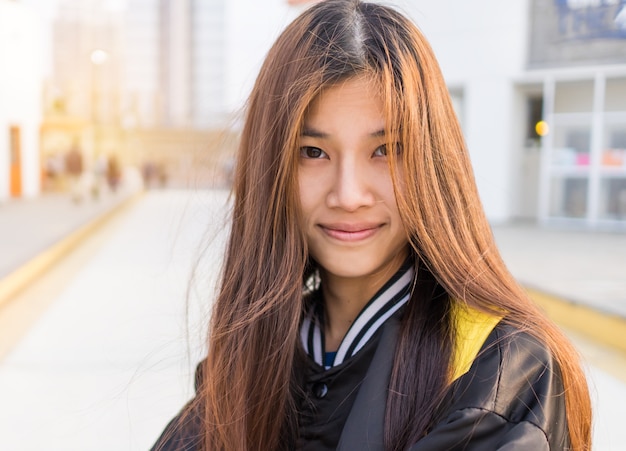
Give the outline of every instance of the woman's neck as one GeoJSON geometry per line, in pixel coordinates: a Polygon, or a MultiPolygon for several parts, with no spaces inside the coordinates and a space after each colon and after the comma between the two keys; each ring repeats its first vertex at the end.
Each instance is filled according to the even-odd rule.
{"type": "Polygon", "coordinates": [[[325,311],[324,320],[324,340],[326,352],[333,352],[337,350],[346,334],[361,311],[377,292],[398,270],[402,262],[398,266],[389,267],[384,271],[364,277],[354,278],[338,277],[320,270],[325,311]]]}
{"type": "Polygon", "coordinates": [[[361,279],[345,279],[340,283],[333,283],[328,280],[322,284],[322,289],[325,307],[325,327],[324,334],[325,352],[331,352],[336,351],[353,322],[372,296],[375,294],[377,289],[369,284],[364,284],[361,279]]]}

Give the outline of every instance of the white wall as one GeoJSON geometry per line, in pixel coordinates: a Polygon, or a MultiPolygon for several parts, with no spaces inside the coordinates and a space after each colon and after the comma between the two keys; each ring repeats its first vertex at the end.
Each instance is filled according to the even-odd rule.
{"type": "Polygon", "coordinates": [[[124,90],[124,108],[123,125],[130,128],[138,126],[153,126],[159,122],[163,100],[159,98],[162,93],[159,87],[159,11],[152,0],[130,0],[127,2],[129,13],[126,18],[124,31],[125,35],[123,84],[124,90]]]}
{"type": "Polygon", "coordinates": [[[20,127],[21,135],[22,196],[27,197],[36,196],[40,191],[39,134],[39,128],[41,121],[41,98],[43,62],[42,41],[39,32],[41,26],[36,15],[25,6],[4,0],[0,0],[0,69],[0,132],[0,201],[9,198],[9,147],[8,128],[13,125],[20,127]]]}
{"type": "Polygon", "coordinates": [[[194,0],[192,9],[191,28],[193,30],[191,59],[192,63],[191,84],[191,100],[193,124],[197,128],[213,127],[221,123],[225,116],[224,97],[225,66],[227,58],[225,46],[225,33],[226,27],[225,18],[226,2],[222,0],[194,0]]]}
{"type": "Polygon", "coordinates": [[[262,2],[246,0],[228,0],[226,7],[226,44],[227,66],[225,82],[225,104],[227,109],[235,112],[240,111],[251,90],[261,65],[272,44],[289,22],[294,19],[302,8],[289,6],[286,0],[267,0],[262,2]]]}
{"type": "Polygon", "coordinates": [[[514,80],[523,73],[526,57],[527,35],[530,6],[528,0],[483,0],[470,2],[463,0],[399,0],[394,2],[409,14],[424,33],[434,49],[448,85],[463,92],[464,107],[464,129],[474,168],[478,187],[488,216],[493,223],[509,219],[514,209],[514,156],[519,146],[515,139],[514,127],[519,126],[514,115],[515,107],[514,80]]]}
{"type": "Polygon", "coordinates": [[[169,73],[168,100],[171,125],[176,126],[187,126],[191,118],[190,91],[190,82],[191,78],[190,71],[191,43],[187,23],[190,11],[190,4],[185,1],[170,2],[169,15],[166,19],[169,23],[170,36],[168,57],[169,73]]]}

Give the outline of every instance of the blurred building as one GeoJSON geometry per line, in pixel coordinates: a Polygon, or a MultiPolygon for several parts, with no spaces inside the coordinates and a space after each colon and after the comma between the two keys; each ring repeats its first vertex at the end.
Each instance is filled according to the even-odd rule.
{"type": "Polygon", "coordinates": [[[124,18],[123,11],[105,6],[108,4],[100,0],[59,0],[57,13],[53,29],[53,81],[58,93],[61,104],[55,105],[68,113],[85,117],[104,123],[116,122],[121,104],[120,95],[124,62],[124,18]]]}
{"type": "Polygon", "coordinates": [[[121,95],[124,46],[124,17],[123,10],[110,1],[92,0],[57,0],[57,5],[51,29],[51,65],[49,77],[44,86],[43,105],[44,117],[41,129],[41,157],[45,169],[44,190],[65,190],[65,172],[62,164],[70,149],[76,149],[81,153],[85,171],[102,176],[104,158],[112,158],[125,153],[125,141],[121,127],[121,113],[123,109],[123,100],[121,95]]]}
{"type": "Polygon", "coordinates": [[[88,166],[101,155],[116,154],[128,163],[167,166],[175,178],[183,179],[192,171],[232,159],[233,147],[232,131],[236,128],[238,110],[244,102],[263,57],[277,34],[297,10],[282,0],[270,0],[262,4],[248,0],[127,0],[123,2],[108,0],[59,0],[54,29],[53,74],[46,90],[46,118],[43,135],[44,155],[53,157],[77,140],[85,153],[88,166]]]}
{"type": "Polygon", "coordinates": [[[268,0],[262,3],[250,0],[127,0],[125,45],[126,57],[124,95],[130,102],[137,123],[143,126],[176,127],[190,127],[198,129],[211,129],[231,124],[233,115],[243,104],[266,52],[277,35],[300,8],[289,6],[285,0],[268,0]]]}
{"type": "Polygon", "coordinates": [[[13,1],[0,0],[0,202],[13,197],[31,197],[39,194],[41,177],[39,153],[39,128],[41,120],[41,94],[42,72],[41,64],[42,54],[39,38],[39,25],[34,14],[25,6],[13,1]]]}
{"type": "Polygon", "coordinates": [[[223,92],[225,72],[225,0],[188,0],[172,2],[167,0],[128,0],[126,13],[125,66],[124,94],[132,113],[127,119],[129,124],[144,127],[178,127],[211,128],[222,122],[226,113],[223,92]]]}
{"type": "Polygon", "coordinates": [[[539,218],[544,221],[558,221],[595,226],[620,226],[626,231],[626,1],[580,1],[576,2],[535,0],[532,4],[527,70],[522,85],[529,86],[540,84],[543,103],[543,117],[550,129],[542,144],[539,180],[539,218]]]}

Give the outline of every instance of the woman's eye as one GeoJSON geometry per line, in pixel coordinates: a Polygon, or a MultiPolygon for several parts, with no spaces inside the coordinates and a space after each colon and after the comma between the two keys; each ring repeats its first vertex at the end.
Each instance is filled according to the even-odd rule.
{"type": "Polygon", "coordinates": [[[314,159],[327,158],[327,157],[326,153],[322,150],[316,147],[309,146],[305,146],[300,148],[300,153],[301,157],[310,159],[314,159]]]}
{"type": "MultiPolygon", "coordinates": [[[[379,147],[374,151],[373,156],[387,156],[388,145],[383,145],[379,147]]],[[[396,156],[401,154],[401,147],[400,143],[393,143],[391,146],[396,156]]]]}
{"type": "Polygon", "coordinates": [[[388,146],[384,145],[379,147],[374,151],[373,155],[376,156],[386,156],[387,154],[387,147],[388,146]]]}

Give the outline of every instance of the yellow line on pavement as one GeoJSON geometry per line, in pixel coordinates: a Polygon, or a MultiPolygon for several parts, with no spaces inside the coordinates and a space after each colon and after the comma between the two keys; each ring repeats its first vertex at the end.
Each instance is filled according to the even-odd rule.
{"type": "Polygon", "coordinates": [[[527,289],[530,296],[543,308],[547,315],[558,324],[585,336],[601,344],[613,347],[626,353],[626,318],[596,310],[584,305],[572,302],[532,289],[527,289]]]}
{"type": "Polygon", "coordinates": [[[105,213],[80,228],[41,253],[19,268],[0,280],[0,309],[25,288],[34,280],[50,269],[53,265],[70,252],[78,245],[118,213],[129,207],[141,197],[142,191],[125,200],[105,213]]]}

